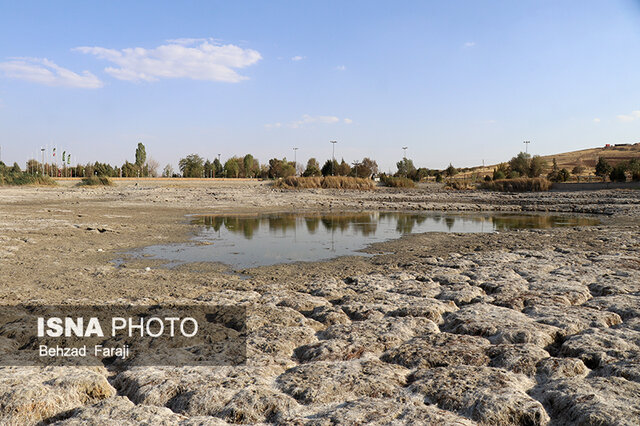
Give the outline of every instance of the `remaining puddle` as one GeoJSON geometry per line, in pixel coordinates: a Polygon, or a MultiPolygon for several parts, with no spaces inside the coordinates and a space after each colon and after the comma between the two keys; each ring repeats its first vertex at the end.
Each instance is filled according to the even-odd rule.
{"type": "Polygon", "coordinates": [[[594,225],[599,223],[598,219],[572,216],[525,214],[466,214],[369,212],[354,214],[268,214],[256,216],[242,215],[200,215],[190,217],[193,225],[203,227],[197,236],[189,243],[150,246],[133,253],[134,257],[143,257],[169,260],[173,265],[190,262],[218,262],[231,265],[238,269],[300,261],[318,261],[345,255],[368,255],[357,251],[373,243],[395,239],[405,234],[431,232],[477,233],[502,230],[594,225]]]}

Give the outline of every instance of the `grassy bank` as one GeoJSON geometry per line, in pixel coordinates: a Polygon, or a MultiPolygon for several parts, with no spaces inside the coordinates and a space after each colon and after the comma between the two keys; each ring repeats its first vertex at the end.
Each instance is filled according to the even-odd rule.
{"type": "Polygon", "coordinates": [[[289,177],[278,180],[274,184],[275,188],[294,189],[318,188],[331,189],[371,190],[375,187],[374,181],[368,179],[351,177],[335,176],[328,176],[324,177],[289,177]]]}

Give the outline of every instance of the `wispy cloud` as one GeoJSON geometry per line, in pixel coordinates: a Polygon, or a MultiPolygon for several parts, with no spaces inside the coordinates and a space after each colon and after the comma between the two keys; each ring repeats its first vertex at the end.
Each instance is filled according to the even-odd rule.
{"type": "Polygon", "coordinates": [[[307,57],[297,55],[297,56],[292,57],[291,60],[295,62],[300,61],[306,58],[307,57]]]}
{"type": "Polygon", "coordinates": [[[339,65],[334,68],[334,69],[338,71],[344,71],[346,70],[346,66],[342,65],[339,65]]]}
{"type": "Polygon", "coordinates": [[[601,119],[599,118],[594,118],[593,121],[595,123],[600,123],[601,119]]]}
{"type": "Polygon", "coordinates": [[[62,67],[47,59],[22,57],[20,58],[12,58],[8,61],[4,62],[0,62],[0,70],[5,77],[9,78],[18,79],[51,86],[92,89],[103,87],[102,81],[89,71],[83,71],[79,74],[62,67]]]}
{"type": "Polygon", "coordinates": [[[212,39],[175,39],[153,49],[147,49],[138,47],[119,50],[100,47],[78,47],[73,50],[95,56],[113,63],[115,67],[108,67],[104,70],[117,79],[132,81],[156,81],[162,78],[185,78],[189,79],[228,82],[238,82],[249,78],[238,74],[237,70],[255,64],[262,58],[259,52],[251,49],[244,49],[232,44],[222,45],[212,39]]]}
{"type": "Polygon", "coordinates": [[[268,124],[265,125],[265,128],[270,129],[285,127],[296,129],[305,127],[311,125],[319,124],[326,125],[338,124],[339,123],[350,124],[354,121],[348,118],[341,119],[335,116],[325,116],[321,115],[313,116],[306,114],[300,119],[284,124],[280,122],[268,124]]]}
{"type": "Polygon", "coordinates": [[[465,43],[464,42],[464,47],[466,48],[470,48],[475,46],[476,44],[476,42],[474,41],[470,41],[465,43]]]}
{"type": "Polygon", "coordinates": [[[618,115],[617,117],[619,121],[624,122],[631,122],[640,119],[640,110],[636,110],[629,113],[631,114],[625,115],[618,115]]]}

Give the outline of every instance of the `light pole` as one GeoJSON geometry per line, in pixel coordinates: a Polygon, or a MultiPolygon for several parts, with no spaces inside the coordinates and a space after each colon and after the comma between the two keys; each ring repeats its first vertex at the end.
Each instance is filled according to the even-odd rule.
{"type": "Polygon", "coordinates": [[[294,165],[295,171],[294,175],[297,176],[297,152],[298,148],[296,147],[293,148],[294,154],[294,165]]]}
{"type": "Polygon", "coordinates": [[[409,148],[405,146],[406,147],[402,147],[402,148],[404,151],[403,158],[407,159],[406,158],[406,150],[409,148]]]}
{"type": "Polygon", "coordinates": [[[527,140],[527,141],[522,142],[525,144],[525,153],[528,153],[528,146],[530,143],[531,142],[527,140]]]}
{"type": "Polygon", "coordinates": [[[361,163],[357,161],[355,161],[351,164],[353,164],[355,172],[355,176],[357,179],[358,175],[357,172],[358,174],[357,168],[361,163]]]}
{"type": "Polygon", "coordinates": [[[42,175],[44,175],[44,158],[45,148],[41,148],[42,160],[42,175]]]}
{"type": "Polygon", "coordinates": [[[331,168],[332,172],[332,176],[336,175],[334,173],[335,153],[335,143],[336,145],[337,141],[330,141],[330,142],[332,145],[332,166],[331,168]]]}
{"type": "Polygon", "coordinates": [[[222,166],[220,160],[221,162],[220,157],[221,159],[221,155],[220,153],[216,154],[218,155],[218,159],[220,166],[222,166]]]}

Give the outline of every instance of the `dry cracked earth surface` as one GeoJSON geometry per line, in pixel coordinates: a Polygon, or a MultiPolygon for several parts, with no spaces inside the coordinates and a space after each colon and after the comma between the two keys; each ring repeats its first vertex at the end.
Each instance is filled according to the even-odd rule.
{"type": "MultiPolygon", "coordinates": [[[[77,188],[67,181],[54,188],[0,188],[0,300],[2,304],[201,303],[230,304],[247,306],[247,363],[239,366],[209,367],[0,367],[0,424],[114,424],[219,425],[236,423],[313,425],[366,424],[546,425],[575,424],[615,425],[640,423],[640,191],[554,192],[535,194],[499,194],[476,191],[448,192],[433,186],[401,191],[381,188],[372,192],[317,190],[291,192],[276,190],[261,182],[139,181],[121,181],[109,188],[77,188]],[[602,222],[598,226],[510,231],[487,234],[430,233],[410,236],[369,247],[373,257],[349,256],[327,261],[259,267],[235,275],[219,264],[193,263],[167,269],[159,260],[128,257],[125,252],[148,245],[187,241],[197,230],[185,220],[185,214],[202,213],[290,211],[360,211],[365,210],[530,211],[598,214],[602,222]]],[[[1,327],[0,352],[18,345],[10,327],[1,327]]]]}

